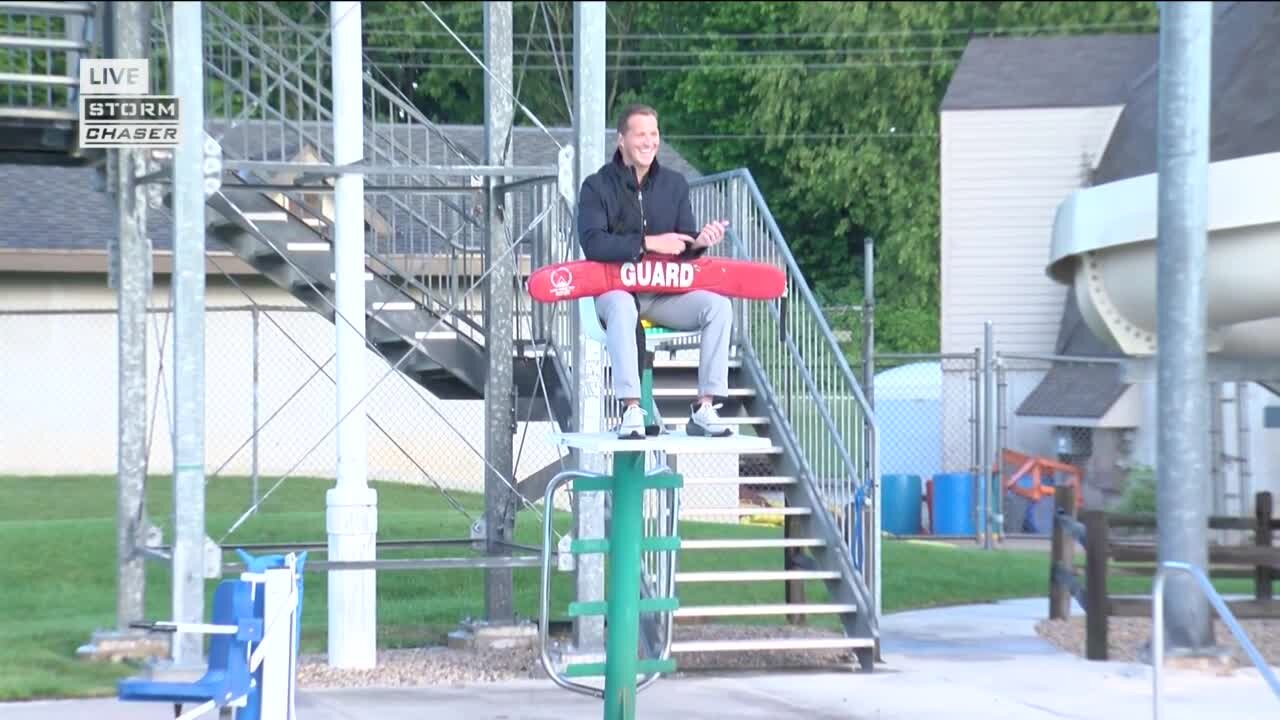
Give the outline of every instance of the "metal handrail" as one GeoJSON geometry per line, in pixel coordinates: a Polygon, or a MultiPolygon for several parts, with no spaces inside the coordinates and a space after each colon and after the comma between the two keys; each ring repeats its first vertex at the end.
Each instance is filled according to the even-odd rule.
{"type": "Polygon", "coordinates": [[[741,180],[755,203],[762,211],[762,217],[778,251],[795,283],[805,304],[813,311],[820,330],[837,361],[837,366],[854,391],[858,403],[870,422],[873,415],[869,402],[849,365],[806,280],[787,244],[777,223],[751,173],[746,167],[702,177],[690,182],[691,187],[709,184],[722,180],[731,179],[741,180]]]}
{"type": "Polygon", "coordinates": [[[1153,718],[1160,720],[1163,702],[1161,694],[1164,653],[1163,622],[1163,598],[1165,583],[1168,574],[1173,571],[1185,572],[1193,577],[1230,631],[1242,647],[1278,699],[1280,699],[1280,682],[1269,665],[1249,639],[1225,602],[1201,569],[1186,562],[1174,561],[1164,561],[1158,566],[1154,579],[1152,597],[1152,607],[1153,699],[1153,718]]]}
{"type": "MultiPolygon", "coordinates": [[[[782,341],[780,349],[803,394],[812,400],[820,432],[830,440],[826,459],[832,466],[829,470],[847,478],[848,486],[838,490],[842,498],[846,492],[856,507],[840,522],[840,536],[856,553],[860,523],[868,508],[856,502],[864,491],[870,508],[876,508],[876,447],[878,440],[874,412],[857,376],[850,366],[826,318],[749,169],[740,168],[690,180],[691,189],[712,188],[725,184],[734,224],[726,235],[726,241],[733,241],[751,256],[756,250],[739,233],[752,231],[763,244],[758,248],[784,267],[804,315],[805,324],[816,344],[812,348],[831,355],[828,366],[822,370],[823,377],[839,386],[841,394],[852,400],[852,424],[846,428],[859,434],[861,443],[857,459],[853,450],[854,438],[844,436],[845,424],[836,422],[822,390],[817,385],[812,361],[790,336],[782,341]],[[746,204],[741,206],[736,198],[740,191],[746,204]]],[[[773,374],[750,341],[740,344],[740,351],[759,366],[761,380],[772,397],[781,389],[772,387],[773,374]]],[[[809,451],[801,441],[783,409],[778,408],[785,421],[778,423],[778,430],[788,439],[799,464],[807,467],[802,456],[809,451]]],[[[813,484],[819,498],[825,505],[827,484],[816,475],[801,474],[803,483],[813,484]]],[[[783,318],[781,308],[770,302],[762,315],[768,324],[781,326],[783,318]]],[[[867,572],[866,581],[877,582],[874,559],[867,572]]],[[[875,537],[875,512],[864,525],[872,528],[871,537],[875,537]]],[[[875,542],[871,540],[865,551],[879,552],[875,542]]]]}
{"type": "MultiPolygon", "coordinates": [[[[216,23],[209,23],[208,28],[219,28],[218,23],[240,33],[255,44],[254,48],[248,48],[231,39],[229,35],[222,35],[218,38],[247,56],[253,56],[256,49],[285,66],[291,62],[275,49],[263,42],[239,22],[231,18],[219,9],[209,6],[216,23]]],[[[483,248],[462,245],[424,218],[394,195],[387,195],[388,199],[420,225],[437,235],[455,249],[466,251],[476,251],[483,248]]],[[[395,140],[379,133],[379,124],[375,121],[366,122],[366,142],[370,151],[392,165],[396,164],[394,155],[390,156],[373,140],[382,140],[390,144],[395,151],[406,152],[395,140]]],[[[260,105],[277,115],[282,122],[308,139],[322,155],[327,155],[324,141],[308,134],[302,123],[281,113],[267,101],[260,105]]],[[[322,84],[314,84],[318,96],[314,99],[307,93],[299,93],[298,97],[322,116],[331,115],[331,111],[322,104],[321,99],[332,99],[329,90],[322,84]]],[[[268,64],[261,64],[258,69],[263,72],[272,73],[279,79],[292,82],[297,79],[311,82],[311,78],[298,73],[286,75],[284,70],[277,71],[268,64]]],[[[255,97],[254,93],[226,74],[211,61],[206,61],[206,68],[215,71],[225,81],[235,84],[248,97],[255,97]]],[[[463,209],[451,203],[446,203],[462,221],[480,227],[463,209]]],[[[365,88],[381,92],[380,97],[391,101],[392,97],[385,94],[385,90],[376,84],[370,76],[365,75],[365,88]]],[[[427,174],[428,181],[439,181],[438,177],[427,174]]],[[[439,134],[439,129],[431,125],[428,129],[439,134]]],[[[269,4],[262,4],[263,8],[271,9],[269,4]]],[[[406,170],[406,175],[417,175],[406,170]]]]}
{"type": "MultiPolygon", "coordinates": [[[[567,470],[555,475],[548,484],[544,494],[542,561],[541,565],[539,619],[539,658],[545,672],[559,687],[600,699],[604,699],[604,689],[571,681],[559,672],[550,656],[547,643],[549,637],[551,568],[552,524],[554,495],[561,485],[575,478],[602,478],[610,475],[587,471],[567,470]]],[[[659,659],[667,659],[670,655],[673,637],[672,631],[673,615],[667,612],[664,645],[659,659]]],[[[636,692],[644,690],[659,679],[660,673],[648,673],[637,683],[636,692]]],[[[670,578],[659,579],[667,581],[660,586],[666,588],[674,587],[674,564],[670,578]]]]}

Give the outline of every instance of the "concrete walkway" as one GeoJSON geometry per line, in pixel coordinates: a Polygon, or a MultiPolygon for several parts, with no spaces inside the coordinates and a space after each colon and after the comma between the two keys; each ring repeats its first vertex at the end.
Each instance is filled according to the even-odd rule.
{"type": "MultiPolygon", "coordinates": [[[[1059,651],[1035,635],[1034,625],[1046,612],[1046,600],[1034,599],[886,615],[882,622],[884,663],[871,675],[848,672],[697,674],[660,681],[639,695],[637,717],[694,720],[801,718],[805,720],[1043,719],[1126,720],[1152,717],[1151,675],[1148,666],[1115,662],[1088,662],[1059,651]]],[[[551,681],[526,680],[478,685],[419,688],[302,691],[298,700],[300,720],[409,720],[458,718],[462,720],[595,720],[601,717],[601,701],[559,689],[551,681]]],[[[1192,720],[1210,718],[1255,719],[1280,717],[1280,705],[1256,670],[1242,669],[1227,677],[1174,669],[1166,672],[1165,718],[1192,720]]],[[[0,704],[0,720],[46,720],[93,717],[97,720],[159,720],[172,717],[170,708],[103,700],[0,704]]]]}

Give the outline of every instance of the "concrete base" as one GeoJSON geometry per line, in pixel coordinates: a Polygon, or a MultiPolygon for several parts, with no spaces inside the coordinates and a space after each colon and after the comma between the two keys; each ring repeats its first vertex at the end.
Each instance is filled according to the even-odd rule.
{"type": "Polygon", "coordinates": [[[168,635],[160,635],[139,630],[110,630],[93,632],[89,643],[78,648],[75,654],[81,659],[89,661],[118,663],[127,660],[154,660],[168,657],[170,653],[170,643],[168,635]]]}
{"type": "Polygon", "coordinates": [[[539,636],[538,625],[527,621],[511,624],[491,624],[485,621],[475,621],[469,620],[461,623],[459,629],[449,633],[447,644],[451,649],[468,650],[509,649],[518,648],[533,648],[537,646],[539,636]]]}
{"type": "MultiPolygon", "coordinates": [[[[1195,651],[1179,648],[1170,648],[1166,645],[1164,653],[1164,667],[1171,669],[1207,672],[1223,675],[1228,675],[1241,667],[1241,663],[1235,658],[1230,650],[1222,646],[1218,645],[1202,650],[1195,651]]],[[[1138,650],[1137,661],[1147,665],[1152,665],[1154,660],[1151,645],[1149,641],[1138,650]]]]}

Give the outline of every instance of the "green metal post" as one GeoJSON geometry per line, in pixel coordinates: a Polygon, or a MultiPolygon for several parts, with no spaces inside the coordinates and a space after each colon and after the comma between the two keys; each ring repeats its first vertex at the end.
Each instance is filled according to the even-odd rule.
{"type": "Polygon", "coordinates": [[[647,367],[642,373],[641,382],[641,407],[645,412],[647,418],[656,419],[655,405],[655,401],[653,397],[653,370],[647,367]]]}
{"type": "Polygon", "coordinates": [[[645,453],[630,452],[614,452],[612,522],[609,543],[609,564],[606,653],[605,720],[634,720],[635,714],[638,651],[641,556],[645,453]]]}

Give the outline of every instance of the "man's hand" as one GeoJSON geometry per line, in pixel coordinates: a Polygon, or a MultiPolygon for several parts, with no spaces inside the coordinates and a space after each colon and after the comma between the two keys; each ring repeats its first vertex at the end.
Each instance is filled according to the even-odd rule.
{"type": "Polygon", "coordinates": [[[694,239],[686,235],[674,232],[657,235],[646,236],[644,244],[646,251],[669,255],[679,255],[687,249],[687,244],[693,243],[694,239]]]}
{"type": "Polygon", "coordinates": [[[708,248],[717,244],[723,239],[725,231],[729,224],[728,220],[718,220],[706,224],[702,229],[697,238],[694,242],[694,246],[698,248],[708,248]]]}

